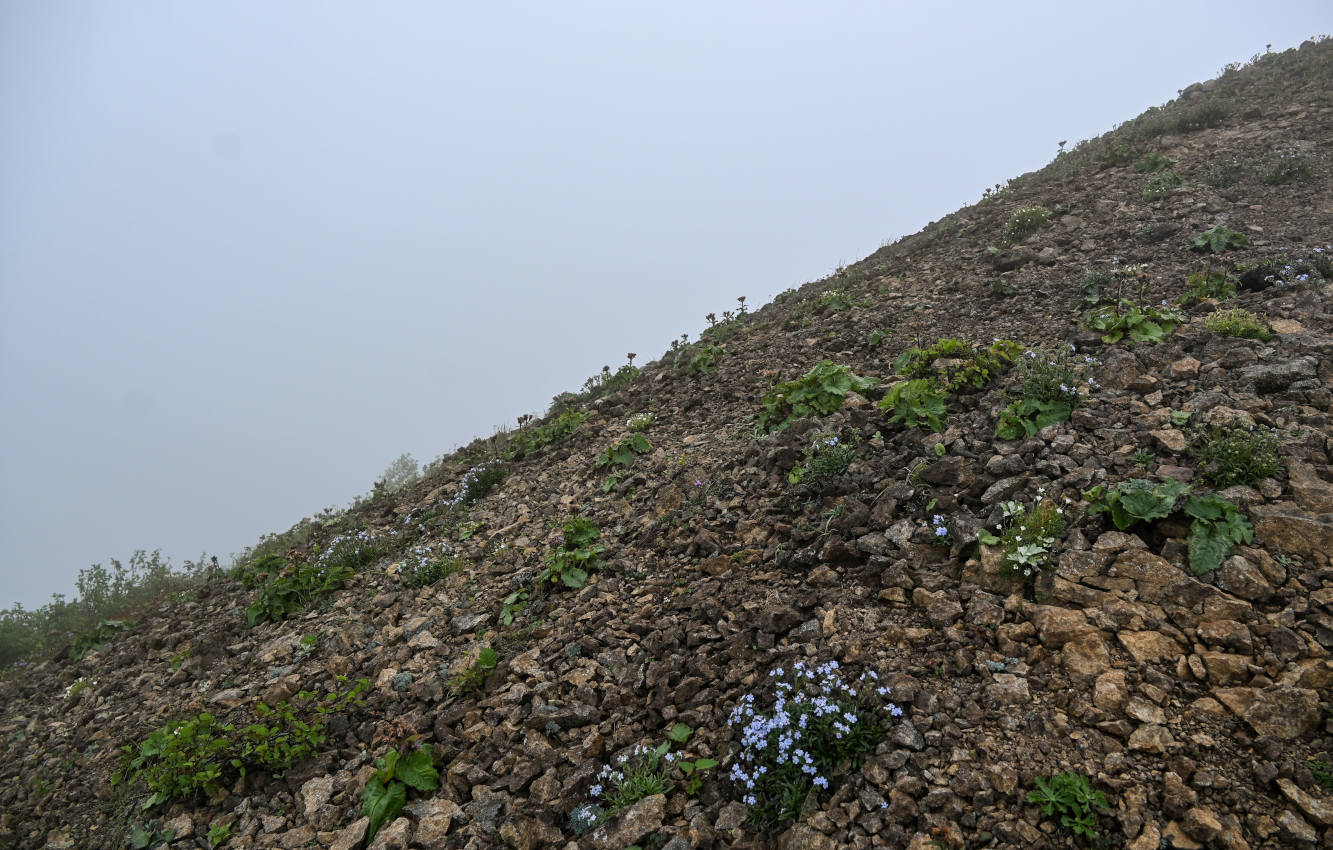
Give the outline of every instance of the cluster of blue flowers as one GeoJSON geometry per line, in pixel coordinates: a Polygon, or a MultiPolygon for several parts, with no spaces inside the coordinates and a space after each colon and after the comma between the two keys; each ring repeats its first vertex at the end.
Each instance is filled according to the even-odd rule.
{"type": "Polygon", "coordinates": [[[776,679],[773,708],[768,712],[758,711],[754,694],[746,694],[729,716],[729,725],[741,727],[741,750],[728,775],[740,788],[740,799],[751,808],[752,820],[766,825],[793,815],[799,808],[810,787],[829,788],[831,774],[840,764],[856,764],[865,753],[872,751],[883,737],[891,718],[902,716],[902,709],[888,701],[889,687],[879,684],[877,673],[867,670],[850,686],[840,678],[838,662],[831,661],[812,667],[798,661],[787,671],[780,667],[770,671],[770,679],[776,679]]]}
{"type": "Polygon", "coordinates": [[[1264,277],[1265,282],[1279,286],[1291,285],[1320,280],[1329,277],[1328,271],[1333,265],[1326,253],[1333,254],[1333,244],[1323,247],[1315,247],[1313,257],[1299,257],[1294,260],[1287,260],[1279,270],[1264,277]]]}
{"type": "Polygon", "coordinates": [[[942,515],[935,514],[932,518],[932,533],[938,542],[944,541],[950,534],[946,518],[942,515]]]}

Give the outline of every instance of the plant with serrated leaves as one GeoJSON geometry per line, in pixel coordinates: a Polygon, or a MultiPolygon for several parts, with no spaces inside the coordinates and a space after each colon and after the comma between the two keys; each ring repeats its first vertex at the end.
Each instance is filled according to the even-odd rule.
{"type": "Polygon", "coordinates": [[[781,430],[795,420],[814,415],[828,415],[839,409],[849,392],[864,393],[878,385],[878,379],[857,376],[849,367],[836,364],[828,360],[822,360],[801,378],[776,385],[763,399],[763,407],[757,422],[759,429],[766,432],[781,430]]]}
{"type": "Polygon", "coordinates": [[[342,565],[326,564],[316,561],[300,564],[278,574],[262,587],[256,599],[245,609],[246,625],[252,627],[266,621],[280,622],[291,615],[305,611],[314,601],[340,588],[354,573],[352,569],[342,565]]]}
{"type": "Polygon", "coordinates": [[[519,460],[534,454],[543,448],[564,439],[571,434],[587,419],[589,414],[567,409],[548,422],[537,426],[530,426],[519,430],[512,435],[503,455],[506,460],[519,460]]]}
{"type": "Polygon", "coordinates": [[[508,594],[502,602],[500,621],[505,626],[512,625],[516,618],[526,609],[529,599],[529,592],[527,588],[521,588],[508,594]]]}
{"type": "Polygon", "coordinates": [[[698,350],[689,360],[686,367],[687,374],[698,375],[714,370],[716,359],[726,351],[720,346],[709,343],[705,343],[698,350]]]}
{"type": "Polygon", "coordinates": [[[370,842],[384,824],[396,818],[405,804],[409,789],[424,793],[436,790],[439,786],[439,775],[434,763],[434,753],[430,748],[421,747],[403,752],[395,748],[389,750],[386,755],[376,760],[376,771],[369,780],[362,793],[362,815],[370,818],[365,841],[370,842]]]}
{"type": "Polygon", "coordinates": [[[1233,337],[1253,339],[1264,341],[1271,339],[1273,334],[1271,327],[1259,314],[1245,309],[1233,308],[1214,312],[1205,318],[1205,328],[1211,332],[1233,337]]]}
{"type": "Polygon", "coordinates": [[[923,348],[914,346],[904,351],[895,359],[894,368],[897,373],[915,378],[935,377],[945,392],[956,392],[969,387],[978,389],[985,386],[1011,364],[1023,347],[1011,340],[997,338],[988,346],[984,347],[957,338],[941,338],[931,347],[923,348]]]}
{"type": "Polygon", "coordinates": [[[856,455],[859,441],[855,436],[843,441],[837,434],[819,433],[814,435],[804,452],[803,460],[796,465],[788,474],[788,483],[794,486],[801,485],[812,488],[818,488],[831,481],[844,473],[856,455]]]}
{"type": "Polygon", "coordinates": [[[1221,225],[1217,225],[1202,233],[1190,242],[1189,249],[1200,252],[1222,253],[1229,250],[1249,247],[1250,243],[1248,239],[1244,234],[1221,225]]]}
{"type": "Polygon", "coordinates": [[[1051,566],[1051,556],[1055,544],[1063,534],[1066,526],[1063,507],[1039,493],[1037,500],[1029,507],[1018,501],[1001,502],[1001,531],[998,536],[982,528],[978,533],[978,541],[985,545],[998,545],[1004,549],[1003,570],[1009,575],[1030,580],[1035,579],[1042,569],[1051,566]]]}
{"type": "Polygon", "coordinates": [[[111,640],[117,635],[133,627],[133,620],[103,620],[93,629],[78,636],[70,645],[69,655],[71,659],[78,660],[90,651],[100,647],[111,640]]]}
{"type": "Polygon", "coordinates": [[[231,824],[213,824],[208,831],[206,837],[209,843],[210,848],[215,848],[228,842],[231,836],[231,824]]]}
{"type": "Polygon", "coordinates": [[[498,654],[492,647],[482,647],[473,662],[451,678],[449,684],[450,691],[456,696],[475,690],[480,687],[498,664],[499,660],[498,654]]]}
{"type": "Polygon", "coordinates": [[[1196,430],[1191,436],[1189,452],[1198,464],[1200,475],[1213,486],[1224,488],[1238,484],[1251,485],[1263,479],[1279,476],[1284,466],[1279,450],[1279,441],[1275,430],[1262,426],[1248,425],[1238,422],[1224,422],[1196,430]]]}
{"type": "Polygon", "coordinates": [[[1075,836],[1096,839],[1097,832],[1098,809],[1109,811],[1109,807],[1105,794],[1099,790],[1093,790],[1086,775],[1073,772],[1067,772],[1047,778],[1039,776],[1035,779],[1036,789],[1028,794],[1028,801],[1037,804],[1046,817],[1059,816],[1061,825],[1073,832],[1075,836]]]}
{"type": "Polygon", "coordinates": [[[1035,346],[1014,362],[1021,378],[1022,398],[1009,404],[1001,410],[997,421],[996,436],[1004,440],[1021,439],[1033,435],[1046,426],[1067,421],[1083,400],[1078,388],[1085,383],[1091,388],[1097,385],[1091,377],[1091,369],[1097,363],[1092,357],[1078,354],[1075,348],[1071,345],[1048,349],[1035,346]]]}
{"type": "Polygon", "coordinates": [[[890,413],[889,424],[902,424],[905,428],[927,427],[936,432],[943,431],[947,411],[946,396],[932,379],[919,378],[896,383],[877,405],[881,411],[890,413]]]}
{"type": "Polygon", "coordinates": [[[1160,306],[1146,305],[1142,306],[1123,298],[1115,305],[1103,305],[1084,314],[1082,321],[1085,327],[1101,333],[1103,342],[1112,344],[1125,340],[1131,343],[1158,343],[1177,328],[1184,321],[1184,315],[1164,301],[1160,306]]]}
{"type": "Polygon", "coordinates": [[[605,548],[597,541],[601,535],[595,524],[583,517],[575,517],[563,526],[562,541],[559,547],[551,552],[536,580],[538,587],[545,584],[560,585],[574,589],[581,589],[586,585],[589,573],[600,568],[602,562],[600,556],[605,548]]]}
{"type": "Polygon", "coordinates": [[[1048,208],[1041,206],[1035,206],[1022,209],[1014,213],[1005,225],[1002,235],[1002,239],[1006,245],[1014,245],[1029,237],[1050,224],[1052,213],[1048,208]]]}

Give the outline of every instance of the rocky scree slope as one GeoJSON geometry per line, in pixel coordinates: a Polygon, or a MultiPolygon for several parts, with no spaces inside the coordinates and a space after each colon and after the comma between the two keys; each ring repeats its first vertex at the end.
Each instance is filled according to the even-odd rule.
{"type": "Polygon", "coordinates": [[[136,833],[146,846],[247,848],[626,847],[1261,847],[1333,846],[1333,797],[1320,770],[1333,754],[1333,650],[1332,288],[1282,268],[1333,242],[1333,101],[1327,40],[1232,71],[839,273],[719,325],[610,392],[563,400],[588,416],[566,437],[506,463],[508,475],[491,493],[460,510],[469,469],[513,448],[513,434],[479,441],[442,461],[417,485],[281,536],[286,571],[330,549],[337,534],[375,542],[381,555],[309,607],[247,629],[245,611],[257,594],[241,570],[145,610],[132,627],[74,661],[65,652],[6,675],[0,687],[0,847],[124,848],[136,833]],[[751,693],[771,702],[770,670],[800,662],[876,672],[902,713],[861,761],[844,764],[777,829],[757,829],[729,772],[743,744],[728,714],[751,693]],[[337,687],[337,676],[369,680],[367,693],[327,717],[326,740],[277,779],[264,770],[223,774],[219,788],[143,809],[144,786],[110,782],[124,745],[136,745],[169,721],[209,713],[244,725],[257,709],[337,687]],[[1095,360],[1071,417],[1014,440],[996,437],[997,414],[1022,392],[1016,369],[950,395],[942,432],[893,424],[879,406],[902,352],[948,337],[1067,349],[1095,360]],[[1254,536],[1201,576],[1189,567],[1188,518],[1177,513],[1121,530],[1094,508],[1098,495],[1134,477],[1219,490],[1253,524],[1254,536]],[[1078,321],[1098,280],[1149,306],[1179,298],[1200,266],[1230,272],[1256,266],[1286,281],[1192,303],[1158,344],[1108,344],[1078,321]],[[676,723],[693,730],[681,752],[721,762],[692,793],[677,769],[669,792],[644,796],[598,827],[583,830],[576,812],[618,757],[661,744],[676,723]],[[1190,443],[1197,427],[1238,422],[1276,435],[1282,469],[1249,484],[1208,488],[1190,443]],[[824,359],[886,383],[847,395],[838,409],[766,434],[755,425],[764,397],[824,359]],[[369,843],[361,793],[389,748],[428,747],[440,772],[438,790],[412,794],[369,843]],[[1065,527],[1034,577],[1016,576],[982,531],[998,532],[1009,501],[1034,509],[1045,501],[1062,509],[1065,527]],[[1106,796],[1093,838],[1076,836],[1027,799],[1038,779],[1073,772],[1106,796]],[[580,589],[534,585],[574,514],[596,523],[603,563],[580,589]],[[835,437],[856,450],[845,470],[794,485],[788,479],[814,441],[835,437]],[[1210,315],[1237,306],[1266,316],[1274,335],[1264,341],[1209,331],[1210,315]],[[646,448],[613,479],[595,463],[646,412],[646,448]],[[1248,236],[1248,246],[1210,256],[1189,250],[1190,239],[1220,224],[1248,236]],[[1171,160],[1182,184],[1147,199],[1141,163],[1153,152],[1171,160]],[[460,569],[417,587],[409,563],[421,546],[460,569]],[[1270,186],[1261,171],[1290,150],[1307,166],[1304,178],[1270,186]],[[1012,239],[1015,215],[1039,206],[1051,212],[1045,227],[1012,239]],[[486,647],[497,659],[467,687],[456,687],[486,647]],[[1230,184],[1209,177],[1232,161],[1252,164],[1230,184]],[[1198,130],[1177,116],[1203,115],[1198,130]]]}

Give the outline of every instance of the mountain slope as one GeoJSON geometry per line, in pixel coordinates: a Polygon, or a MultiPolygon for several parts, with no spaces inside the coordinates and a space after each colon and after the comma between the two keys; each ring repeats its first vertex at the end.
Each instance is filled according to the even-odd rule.
{"type": "Polygon", "coordinates": [[[438,790],[404,790],[406,805],[369,847],[1003,847],[1314,846],[1333,842],[1333,725],[1329,720],[1333,638],[1333,477],[1330,473],[1333,239],[1333,42],[1321,41],[1232,70],[840,272],[752,312],[739,310],[641,370],[610,373],[516,433],[478,441],[438,464],[416,485],[269,540],[239,569],[155,606],[78,661],[60,653],[3,679],[0,847],[124,847],[136,827],[171,847],[244,847],[361,846],[363,792],[386,753],[425,747],[440,770],[438,790]],[[836,661],[861,702],[883,685],[897,710],[861,708],[822,748],[839,756],[816,772],[828,788],[795,787],[790,819],[755,825],[742,774],[765,762],[777,776],[776,744],[749,763],[737,706],[770,712],[778,679],[836,661]],[[244,777],[224,757],[209,787],[141,810],[153,773],[180,738],[200,734],[166,774],[189,779],[201,768],[201,711],[234,725],[266,724],[251,743],[303,740],[257,707],[289,703],[297,718],[320,719],[301,691],[344,693],[362,677],[369,689],[337,707],[280,779],[251,747],[244,777]],[[619,782],[606,765],[664,774],[674,787],[645,795],[594,829],[588,802],[606,807],[619,782]],[[996,436],[1003,412],[1053,376],[1065,414],[996,436]],[[1055,794],[1047,813],[1027,796],[1058,775],[1055,791],[1085,775],[1105,808],[1055,794]],[[1263,314],[1273,333],[1266,341],[1218,332],[1233,307],[1263,314]],[[1080,319],[1094,309],[1159,342],[1107,342],[1080,319]],[[774,429],[818,382],[831,408],[774,429]],[[881,383],[851,391],[828,366],[823,380],[799,381],[824,360],[881,383]],[[682,723],[676,759],[642,756],[682,723]],[[679,760],[720,762],[693,790],[679,760]],[[126,744],[144,771],[112,786],[126,744]],[[1190,242],[1211,230],[1222,252],[1195,252],[1190,242]],[[1014,366],[1002,346],[978,358],[998,338],[1022,345],[1014,366]],[[945,411],[932,413],[929,396],[947,385],[945,411]],[[1171,315],[1193,278],[1199,296],[1171,315]],[[919,403],[899,387],[916,376],[919,403]],[[1281,465],[1262,469],[1270,443],[1281,465]]]}

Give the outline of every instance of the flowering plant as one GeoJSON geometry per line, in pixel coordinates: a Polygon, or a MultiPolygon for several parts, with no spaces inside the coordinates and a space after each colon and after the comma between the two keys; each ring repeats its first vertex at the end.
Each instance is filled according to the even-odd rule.
{"type": "MultiPolygon", "coordinates": [[[[983,529],[977,537],[984,545],[1001,545],[1005,552],[1003,566],[1012,575],[1031,579],[1049,563],[1053,545],[1065,531],[1064,507],[1044,497],[1044,491],[1039,490],[1037,499],[1030,508],[1017,501],[1007,501],[999,504],[1003,514],[1002,531],[998,537],[983,529]]],[[[1063,503],[1067,504],[1071,501],[1066,498],[1063,503]]]]}
{"type": "Polygon", "coordinates": [[[889,688],[879,683],[875,671],[867,671],[849,685],[840,678],[836,660],[812,668],[798,661],[788,671],[778,667],[769,673],[775,689],[771,711],[758,711],[754,694],[747,694],[730,714],[729,725],[741,727],[741,749],[732,765],[728,778],[735,782],[742,801],[750,808],[750,820],[760,827],[770,827],[796,816],[811,789],[828,790],[837,772],[859,765],[865,754],[872,751],[883,738],[893,717],[901,716],[902,710],[887,700],[889,688]]]}
{"type": "Polygon", "coordinates": [[[818,487],[844,473],[855,456],[859,441],[854,437],[843,442],[836,434],[820,433],[815,435],[805,450],[803,460],[788,473],[788,480],[791,485],[805,484],[812,487],[818,487]]]}

